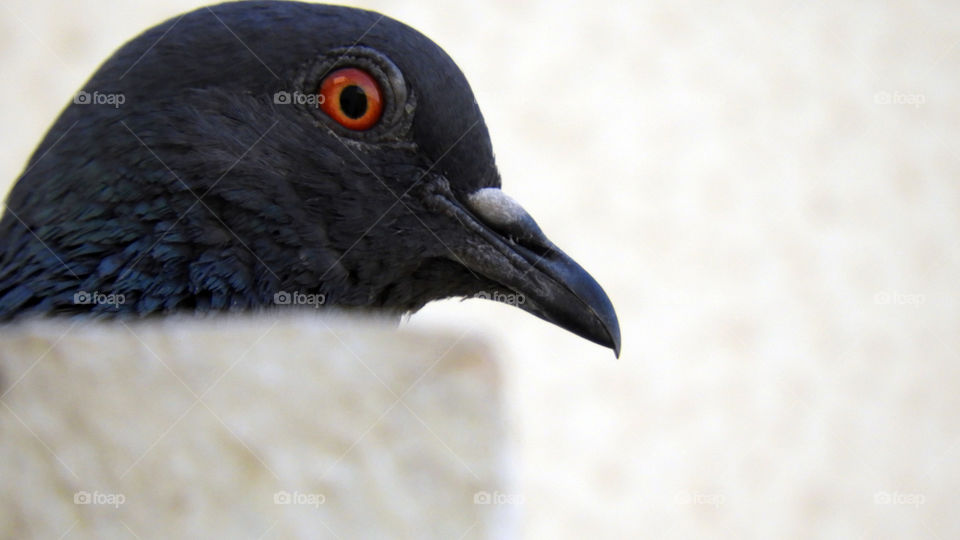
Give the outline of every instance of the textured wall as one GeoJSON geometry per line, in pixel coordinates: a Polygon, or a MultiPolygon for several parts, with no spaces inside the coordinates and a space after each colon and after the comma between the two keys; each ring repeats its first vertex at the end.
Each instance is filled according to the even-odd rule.
{"type": "Polygon", "coordinates": [[[429,337],[365,321],[309,317],[276,320],[178,321],[144,324],[37,324],[0,329],[0,376],[3,382],[0,422],[0,538],[424,538],[491,538],[515,532],[510,506],[482,503],[510,490],[504,473],[507,462],[498,368],[485,348],[467,336],[434,332],[429,337]]]}
{"type": "MultiPolygon", "coordinates": [[[[960,273],[960,144],[956,135],[960,119],[960,6],[954,2],[560,2],[554,1],[469,3],[382,0],[361,3],[409,22],[439,42],[465,69],[488,121],[507,191],[524,203],[546,232],[603,283],[620,313],[624,345],[621,359],[507,306],[475,301],[430,305],[408,323],[416,329],[472,330],[492,337],[507,362],[504,385],[518,445],[519,509],[528,538],[725,537],[955,537],[960,443],[960,347],[957,278],[960,273]]],[[[2,157],[3,179],[13,178],[50,121],[100,61],[124,39],[193,3],[53,2],[14,0],[0,7],[2,157]]]]}

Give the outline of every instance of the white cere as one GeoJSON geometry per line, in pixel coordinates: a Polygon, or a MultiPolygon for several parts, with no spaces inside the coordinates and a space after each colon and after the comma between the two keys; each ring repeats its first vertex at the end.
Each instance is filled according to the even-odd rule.
{"type": "Polygon", "coordinates": [[[533,220],[523,207],[499,188],[482,188],[471,194],[468,198],[468,206],[485,221],[494,226],[504,226],[533,220]]]}

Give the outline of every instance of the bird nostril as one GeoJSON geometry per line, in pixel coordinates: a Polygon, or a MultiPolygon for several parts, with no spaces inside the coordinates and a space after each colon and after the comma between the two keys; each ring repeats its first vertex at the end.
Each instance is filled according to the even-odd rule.
{"type": "Polygon", "coordinates": [[[509,234],[507,237],[510,243],[525,249],[531,252],[539,258],[548,258],[555,252],[551,243],[547,241],[544,237],[535,237],[519,238],[509,234]]]}

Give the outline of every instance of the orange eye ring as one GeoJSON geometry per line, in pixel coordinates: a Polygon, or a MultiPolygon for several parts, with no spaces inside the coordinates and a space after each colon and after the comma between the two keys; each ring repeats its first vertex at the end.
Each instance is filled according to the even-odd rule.
{"type": "Polygon", "coordinates": [[[379,120],[383,111],[383,102],[381,90],[373,76],[363,70],[351,67],[339,69],[327,75],[322,82],[318,91],[320,108],[330,117],[342,126],[352,130],[363,131],[372,128],[379,120]]]}

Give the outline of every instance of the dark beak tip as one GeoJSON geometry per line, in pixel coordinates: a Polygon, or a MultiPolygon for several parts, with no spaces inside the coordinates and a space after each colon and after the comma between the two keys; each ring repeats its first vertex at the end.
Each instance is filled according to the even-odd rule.
{"type": "Polygon", "coordinates": [[[610,299],[598,283],[584,270],[570,260],[570,267],[577,270],[568,273],[566,282],[583,306],[579,320],[588,330],[589,336],[584,336],[599,344],[610,348],[619,360],[621,349],[621,334],[618,317],[610,299]]]}
{"type": "Polygon", "coordinates": [[[607,304],[608,310],[604,310],[597,318],[606,334],[606,340],[599,343],[608,347],[614,352],[616,358],[619,359],[621,351],[621,334],[617,315],[608,299],[607,304]]]}
{"type": "MultiPolygon", "coordinates": [[[[554,307],[558,305],[578,305],[571,311],[567,311],[563,316],[551,317],[550,311],[535,314],[569,331],[597,344],[611,349],[618,360],[621,352],[621,334],[618,317],[610,299],[591,276],[580,269],[575,278],[566,282],[578,293],[574,295],[575,300],[555,303],[554,307]]],[[[555,311],[552,315],[559,315],[555,311]]]]}
{"type": "Polygon", "coordinates": [[[547,294],[536,299],[537,301],[523,305],[522,308],[543,319],[599,345],[610,348],[618,359],[621,351],[621,334],[617,314],[608,296],[594,278],[573,260],[558,250],[550,258],[542,257],[534,265],[552,279],[554,288],[547,294]]]}

